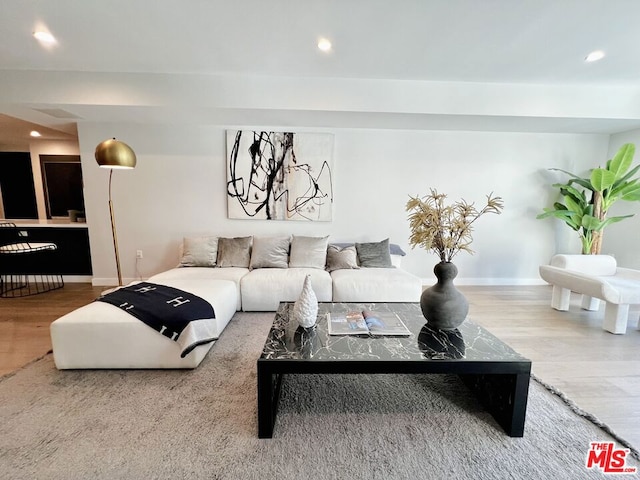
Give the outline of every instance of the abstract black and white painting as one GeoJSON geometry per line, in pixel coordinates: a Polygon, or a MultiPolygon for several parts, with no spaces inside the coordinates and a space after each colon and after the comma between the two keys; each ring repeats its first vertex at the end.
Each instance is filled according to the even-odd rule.
{"type": "Polygon", "coordinates": [[[333,148],[333,135],[320,133],[304,133],[233,130],[227,130],[227,178],[228,218],[237,219],[332,221],[333,194],[332,164],[333,148]]]}

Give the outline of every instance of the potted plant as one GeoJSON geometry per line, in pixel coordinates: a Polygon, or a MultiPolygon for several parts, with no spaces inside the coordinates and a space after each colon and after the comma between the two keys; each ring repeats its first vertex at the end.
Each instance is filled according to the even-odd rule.
{"type": "Polygon", "coordinates": [[[463,250],[473,255],[471,248],[473,225],[481,216],[487,213],[501,214],[503,207],[502,197],[488,195],[486,205],[479,210],[472,204],[463,199],[450,205],[445,204],[446,194],[441,194],[432,188],[429,195],[411,197],[406,206],[411,231],[410,244],[413,248],[419,246],[438,255],[440,262],[433,269],[438,281],[435,285],[423,291],[420,302],[423,313],[429,324],[435,328],[445,330],[456,329],[464,320],[468,312],[468,301],[453,285],[453,281],[458,271],[452,260],[457,253],[463,250]]]}
{"type": "Polygon", "coordinates": [[[561,169],[549,169],[567,174],[570,178],[567,183],[556,183],[551,186],[559,189],[563,201],[554,202],[553,208],[544,208],[543,212],[536,217],[540,219],[551,217],[560,219],[579,234],[581,241],[583,254],[600,254],[602,246],[602,240],[605,227],[611,224],[633,216],[634,214],[611,217],[607,217],[608,212],[612,205],[619,200],[632,201],[640,201],[640,179],[634,177],[640,168],[640,164],[629,171],[635,152],[635,145],[628,143],[620,147],[614,158],[608,161],[605,168],[596,168],[591,170],[589,176],[583,178],[561,169]]]}

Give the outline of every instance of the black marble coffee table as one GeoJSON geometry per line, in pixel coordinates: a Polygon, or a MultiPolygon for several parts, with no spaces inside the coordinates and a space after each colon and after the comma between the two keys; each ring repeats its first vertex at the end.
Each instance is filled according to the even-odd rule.
{"type": "Polygon", "coordinates": [[[458,374],[507,433],[513,437],[523,437],[531,366],[531,362],[477,324],[467,320],[457,330],[445,332],[428,328],[418,303],[319,303],[318,325],[309,331],[288,320],[294,304],[281,303],[277,312],[262,353],[257,362],[258,404],[258,437],[272,438],[283,374],[369,374],[392,373],[396,374],[437,373],[458,374]],[[362,335],[328,336],[326,312],[344,312],[363,309],[378,311],[392,311],[399,315],[412,334],[404,337],[386,337],[362,335]]]}

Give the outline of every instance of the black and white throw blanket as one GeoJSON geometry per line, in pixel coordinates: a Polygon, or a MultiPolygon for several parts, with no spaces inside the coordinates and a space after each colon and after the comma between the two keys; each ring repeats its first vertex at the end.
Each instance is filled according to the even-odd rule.
{"type": "Polygon", "coordinates": [[[137,318],[161,334],[178,343],[181,348],[181,358],[183,358],[199,345],[205,344],[217,340],[211,320],[216,317],[212,305],[200,297],[185,291],[164,285],[146,282],[141,282],[134,285],[123,287],[99,297],[96,301],[110,303],[137,318]]]}

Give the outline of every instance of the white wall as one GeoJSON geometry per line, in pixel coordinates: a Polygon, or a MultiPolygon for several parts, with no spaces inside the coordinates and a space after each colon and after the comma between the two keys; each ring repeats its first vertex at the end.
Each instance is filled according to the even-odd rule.
{"type": "Polygon", "coordinates": [[[114,136],[130,145],[138,156],[138,165],[134,171],[114,171],[113,194],[123,275],[127,281],[136,277],[135,250],[143,249],[144,259],[139,262],[140,275],[145,278],[175,265],[178,261],[178,246],[183,236],[210,233],[222,236],[295,234],[318,235],[330,234],[333,241],[376,241],[389,237],[408,251],[402,266],[431,282],[433,265],[438,261],[434,255],[407,247],[409,233],[404,206],[410,194],[425,194],[433,187],[449,195],[452,201],[461,198],[481,204],[491,191],[505,198],[505,211],[501,216],[489,215],[479,220],[474,236],[473,257],[463,252],[454,259],[460,270],[458,283],[487,283],[491,284],[540,283],[537,267],[557,252],[579,252],[578,237],[558,220],[535,220],[536,214],[553,203],[555,191],[548,185],[560,178],[545,170],[549,167],[558,167],[579,173],[602,161],[610,147],[607,135],[335,129],[312,129],[335,134],[334,163],[335,200],[333,221],[328,223],[286,222],[227,219],[224,128],[187,124],[175,125],[84,123],[78,126],[85,190],[85,201],[91,244],[95,285],[114,284],[116,276],[107,201],[108,171],[98,168],[93,156],[96,144],[114,136]]]}
{"type": "MultiPolygon", "coordinates": [[[[609,212],[609,216],[634,214],[633,217],[607,227],[604,234],[602,253],[614,254],[619,265],[628,268],[640,269],[640,202],[618,201],[609,212]]],[[[621,146],[626,143],[634,143],[637,149],[632,168],[640,164],[640,129],[627,132],[611,135],[607,159],[612,158],[621,146]]]]}

